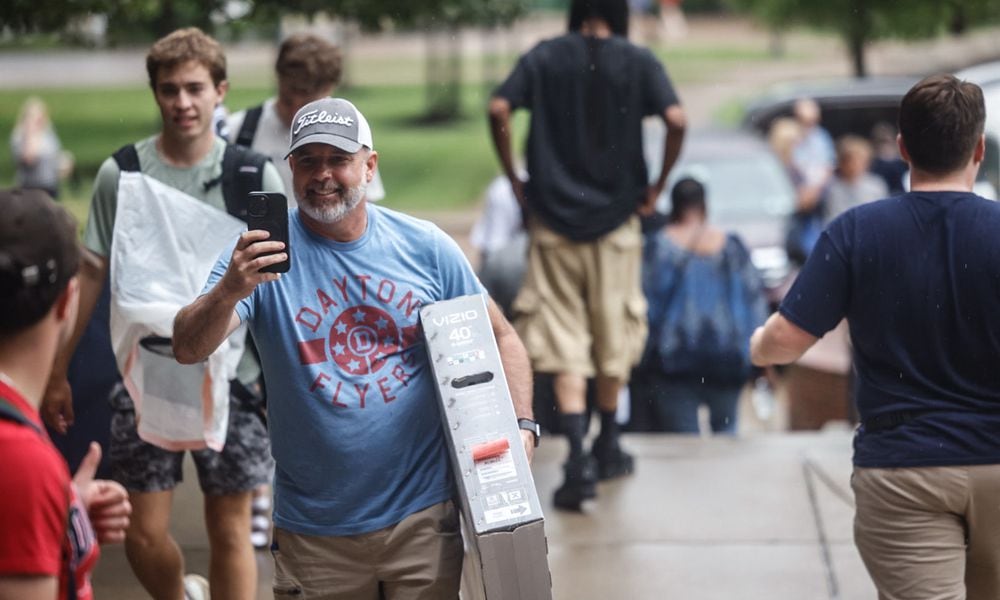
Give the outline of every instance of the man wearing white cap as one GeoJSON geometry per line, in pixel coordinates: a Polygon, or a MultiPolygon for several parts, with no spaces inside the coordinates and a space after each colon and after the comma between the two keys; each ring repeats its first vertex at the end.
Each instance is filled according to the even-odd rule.
{"type": "MultiPolygon", "coordinates": [[[[179,360],[192,363],[210,354],[242,321],[247,321],[260,350],[267,388],[283,390],[268,407],[272,449],[276,461],[274,522],[275,592],[311,598],[457,598],[463,551],[456,509],[452,503],[453,484],[426,351],[417,334],[419,305],[484,291],[458,246],[435,225],[363,201],[378,160],[368,122],[350,101],[327,98],[305,105],[293,118],[289,156],[298,208],[290,210],[289,248],[260,231],[245,232],[215,267],[203,296],[177,314],[173,347],[179,360]],[[291,271],[281,275],[259,272],[262,267],[285,260],[291,254],[291,271]]],[[[531,419],[530,369],[523,345],[497,306],[490,300],[490,314],[518,417],[531,419]]],[[[534,433],[521,431],[529,457],[535,444],[534,433]]]]}

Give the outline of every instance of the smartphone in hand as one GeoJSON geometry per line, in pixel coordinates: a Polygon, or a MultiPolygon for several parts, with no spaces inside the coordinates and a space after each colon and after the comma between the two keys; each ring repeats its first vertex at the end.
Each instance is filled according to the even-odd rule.
{"type": "MultiPolygon", "coordinates": [[[[267,241],[280,241],[285,243],[284,251],[288,256],[287,260],[261,268],[260,272],[283,273],[290,271],[291,257],[289,241],[288,207],[286,198],[283,194],[274,192],[251,192],[248,197],[248,207],[247,218],[248,230],[263,230],[268,231],[270,235],[267,241]]],[[[262,254],[265,255],[275,254],[279,251],[262,254]]]]}

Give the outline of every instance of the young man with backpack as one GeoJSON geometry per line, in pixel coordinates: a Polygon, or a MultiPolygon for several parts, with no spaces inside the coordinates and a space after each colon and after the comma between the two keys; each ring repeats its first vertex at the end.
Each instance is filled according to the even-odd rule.
{"type": "Polygon", "coordinates": [[[72,217],[41,190],[1,190],[0,199],[0,303],[0,457],[0,478],[4,492],[0,497],[0,597],[27,600],[90,600],[93,596],[89,576],[99,556],[98,543],[122,541],[130,510],[125,489],[115,482],[93,479],[100,457],[100,448],[94,443],[72,482],[66,465],[44,431],[38,410],[55,354],[73,330],[79,298],[79,282],[76,275],[81,258],[76,239],[76,226],[72,217]]]}
{"type": "MultiPolygon", "coordinates": [[[[147,56],[147,69],[154,98],[162,116],[161,132],[120,150],[99,168],[83,244],[98,256],[97,266],[81,271],[81,309],[73,342],[85,324],[107,276],[122,172],[137,171],[181,193],[239,217],[244,214],[247,190],[281,191],[280,175],[264,158],[227,144],[216,136],[212,127],[212,111],[227,93],[226,62],[220,44],[194,27],[173,32],[155,43],[147,56]]],[[[256,588],[256,565],[249,539],[251,490],[268,481],[271,466],[266,431],[253,406],[239,398],[258,381],[259,365],[251,353],[245,353],[233,381],[227,440],[221,453],[210,449],[192,451],[205,497],[205,522],[211,549],[209,580],[214,598],[253,598],[256,588]]],[[[114,397],[110,451],[112,475],[128,489],[135,514],[126,537],[126,553],[138,579],[154,598],[208,597],[204,578],[183,575],[183,558],[168,529],[173,490],[181,479],[183,453],[164,450],[139,438],[133,401],[123,390],[114,397]]],[[[64,373],[73,344],[57,359],[45,400],[48,423],[64,432],[71,401],[64,373]]],[[[188,265],[176,264],[178,272],[188,265]]]]}
{"type": "MultiPolygon", "coordinates": [[[[290,36],[280,46],[275,66],[277,81],[277,96],[266,100],[261,104],[233,114],[227,119],[227,128],[230,142],[252,149],[270,158],[281,175],[289,205],[294,206],[296,202],[292,184],[292,175],[286,156],[290,141],[292,118],[301,107],[313,101],[330,96],[340,81],[342,70],[342,55],[337,46],[314,34],[303,33],[290,36]]],[[[367,201],[377,202],[385,197],[385,190],[377,170],[367,192],[367,201]]]]}

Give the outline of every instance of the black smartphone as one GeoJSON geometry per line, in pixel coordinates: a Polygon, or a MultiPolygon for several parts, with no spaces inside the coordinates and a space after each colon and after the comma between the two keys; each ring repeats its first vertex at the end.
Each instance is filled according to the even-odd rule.
{"type": "MultiPolygon", "coordinates": [[[[248,205],[247,218],[248,230],[263,230],[268,231],[270,235],[267,241],[281,241],[285,243],[284,251],[288,256],[287,260],[261,268],[260,272],[283,273],[290,271],[291,261],[291,255],[289,241],[288,207],[286,198],[283,194],[274,192],[250,192],[248,199],[248,205]]],[[[271,252],[263,255],[275,254],[279,252],[271,252]]]]}

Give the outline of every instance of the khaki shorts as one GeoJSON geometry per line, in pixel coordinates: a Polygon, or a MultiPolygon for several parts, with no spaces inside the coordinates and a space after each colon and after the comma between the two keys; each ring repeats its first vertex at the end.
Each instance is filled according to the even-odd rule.
{"type": "Polygon", "coordinates": [[[370,533],[348,536],[316,536],[293,533],[279,528],[274,529],[274,539],[271,550],[275,563],[273,590],[275,599],[290,598],[311,600],[457,600],[464,555],[458,511],[450,500],[412,514],[396,525],[370,533]]]}
{"type": "Polygon", "coordinates": [[[535,222],[531,227],[528,265],[523,286],[513,304],[514,324],[530,355],[534,370],[543,373],[569,373],[590,377],[596,374],[627,380],[630,372],[641,356],[647,333],[647,305],[641,289],[640,273],[642,240],[639,219],[635,215],[617,229],[594,241],[575,242],[535,222]]]}
{"type": "Polygon", "coordinates": [[[856,505],[854,529],[855,543],[878,591],[879,600],[996,600],[1000,595],[1000,465],[881,469],[856,467],[852,476],[856,505]]]}

